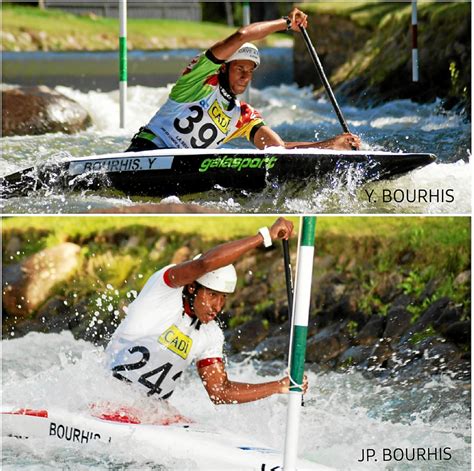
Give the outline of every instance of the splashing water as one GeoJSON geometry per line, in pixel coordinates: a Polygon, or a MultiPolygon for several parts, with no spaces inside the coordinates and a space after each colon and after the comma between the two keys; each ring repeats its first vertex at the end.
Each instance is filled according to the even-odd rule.
{"type": "MultiPolygon", "coordinates": [[[[388,384],[365,378],[357,372],[318,374],[308,371],[310,389],[305,398],[305,406],[301,411],[299,455],[313,461],[343,470],[438,470],[463,470],[470,469],[470,389],[468,383],[443,376],[413,383],[401,381],[388,384]],[[406,449],[428,448],[432,450],[448,447],[452,458],[448,461],[401,461],[360,463],[361,450],[406,449]]],[[[60,407],[72,411],[84,412],[91,402],[107,401],[149,411],[157,407],[152,400],[125,384],[114,379],[105,372],[103,351],[84,341],[75,341],[70,332],[65,331],[60,334],[31,333],[22,338],[2,341],[3,389],[3,402],[13,406],[36,408],[60,407]]],[[[121,443],[106,444],[95,443],[83,448],[58,448],[39,439],[20,440],[13,438],[3,438],[3,469],[36,469],[72,467],[78,469],[128,468],[133,469],[199,469],[192,463],[184,463],[170,456],[157,456],[149,446],[124,447],[121,443]]],[[[172,399],[173,405],[184,415],[209,429],[220,430],[224,429],[279,449],[283,449],[286,418],[286,396],[278,395],[256,402],[232,406],[214,406],[208,398],[196,372],[192,368],[186,371],[172,399]]],[[[228,358],[228,371],[231,379],[248,382],[263,382],[281,377],[285,365],[278,363],[259,363],[249,359],[237,364],[228,358]]]]}
{"type": "MultiPolygon", "coordinates": [[[[209,192],[190,195],[177,199],[173,194],[174,201],[193,202],[212,208],[234,212],[393,213],[470,213],[471,195],[470,126],[462,117],[453,113],[442,111],[439,103],[421,105],[405,100],[397,100],[369,109],[344,107],[344,113],[352,131],[360,135],[366,149],[411,152],[428,152],[438,155],[438,162],[391,180],[367,184],[354,168],[319,181],[292,182],[281,185],[269,185],[262,193],[230,192],[222,188],[216,188],[209,192]],[[380,198],[370,201],[366,194],[372,190],[381,195],[384,191],[391,196],[398,189],[397,198],[380,198]],[[425,199],[418,194],[422,190],[437,196],[425,199]]],[[[132,135],[149,120],[166,99],[171,87],[152,88],[141,86],[130,87],[128,92],[127,129],[119,130],[118,92],[80,91],[58,85],[55,89],[80,103],[92,117],[93,125],[90,129],[72,136],[59,133],[46,135],[2,138],[3,156],[0,173],[4,175],[47,161],[58,161],[68,156],[84,156],[123,151],[127,146],[132,135]]],[[[325,99],[314,100],[310,89],[287,85],[279,85],[251,91],[250,101],[262,114],[267,123],[287,141],[322,140],[340,133],[340,127],[329,103],[325,99]]],[[[160,198],[126,197],[88,191],[82,194],[67,193],[58,194],[56,189],[54,194],[48,194],[43,198],[15,198],[1,202],[5,213],[76,213],[98,208],[125,206],[138,202],[159,202],[160,198]]],[[[249,147],[249,143],[242,141],[232,146],[249,147]]]]}

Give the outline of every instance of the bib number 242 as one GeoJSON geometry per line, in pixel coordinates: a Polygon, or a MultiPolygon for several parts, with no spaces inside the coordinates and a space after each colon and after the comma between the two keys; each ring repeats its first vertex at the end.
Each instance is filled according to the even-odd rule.
{"type": "MultiPolygon", "coordinates": [[[[139,377],[138,382],[142,384],[149,389],[147,395],[159,394],[163,391],[160,386],[172,368],[172,364],[168,362],[143,374],[139,377]],[[156,375],[159,375],[154,382],[150,381],[149,379],[156,375]]],[[[118,365],[112,368],[113,376],[118,379],[131,383],[132,381],[118,372],[135,370],[143,368],[148,362],[150,358],[150,351],[144,346],[134,346],[127,351],[131,354],[133,354],[138,352],[142,354],[142,358],[137,362],[129,364],[118,365]]],[[[174,375],[171,379],[175,382],[182,374],[182,370],[174,375]]],[[[166,399],[170,397],[173,391],[170,392],[160,399],[166,399]]]]}
{"type": "MultiPolygon", "coordinates": [[[[199,106],[191,106],[189,110],[193,113],[186,118],[181,120],[176,118],[173,123],[176,130],[183,134],[188,134],[194,131],[194,127],[202,121],[204,114],[203,109],[199,106]]],[[[207,148],[214,142],[218,134],[217,128],[212,123],[205,123],[196,131],[200,142],[193,136],[191,137],[190,141],[192,148],[207,148]]]]}

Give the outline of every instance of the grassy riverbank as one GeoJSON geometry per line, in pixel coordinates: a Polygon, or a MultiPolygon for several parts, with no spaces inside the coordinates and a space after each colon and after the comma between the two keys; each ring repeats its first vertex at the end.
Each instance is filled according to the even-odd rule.
{"type": "MultiPolygon", "coordinates": [[[[22,217],[10,218],[3,221],[3,264],[16,263],[39,251],[66,242],[71,242],[82,247],[84,267],[101,259],[108,268],[104,268],[104,284],[113,280],[114,286],[130,289],[125,278],[138,273],[150,275],[159,265],[168,263],[176,252],[185,245],[196,251],[202,251],[222,242],[256,233],[259,227],[272,224],[274,217],[101,217],[22,217]],[[161,251],[156,252],[156,243],[162,236],[166,236],[166,244],[161,251]],[[111,280],[107,280],[106,271],[110,272],[111,280]],[[135,241],[127,246],[128,239],[135,241]],[[148,256],[153,251],[157,257],[148,256]]],[[[377,280],[371,279],[372,275],[400,271],[406,272],[403,288],[406,292],[422,291],[430,279],[437,278],[437,296],[449,295],[455,299],[465,298],[464,290],[453,290],[453,281],[458,274],[470,267],[470,227],[468,218],[415,217],[411,218],[387,217],[317,217],[316,253],[317,257],[333,257],[342,271],[353,265],[356,275],[367,284],[362,302],[373,307],[380,304],[375,288],[377,280]]],[[[93,285],[95,280],[81,275],[81,284],[85,291],[89,291],[88,285],[93,285]]],[[[315,264],[315,274],[322,274],[325,268],[315,264]]],[[[292,239],[293,251],[296,254],[296,239],[292,239]]],[[[297,228],[299,218],[291,218],[297,228]]],[[[143,282],[137,280],[138,289],[143,282]]]]}
{"type": "MultiPolygon", "coordinates": [[[[301,5],[310,14],[310,25],[308,29],[314,40],[331,83],[356,104],[371,104],[401,98],[414,98],[418,101],[432,101],[437,97],[443,99],[446,108],[458,107],[470,113],[471,42],[470,35],[471,3],[466,1],[444,2],[418,1],[418,24],[419,82],[415,83],[411,81],[411,54],[412,46],[411,23],[411,2],[321,2],[301,5]]],[[[296,79],[299,84],[306,84],[309,68],[304,61],[298,62],[306,47],[298,36],[295,45],[295,56],[298,65],[295,71],[296,79]]]]}
{"type": "MultiPolygon", "coordinates": [[[[105,18],[94,15],[73,15],[60,10],[44,9],[9,3],[2,5],[3,24],[2,29],[2,47],[4,51],[93,51],[116,50],[118,46],[119,23],[117,19],[105,18]]],[[[215,23],[157,19],[128,19],[128,48],[138,50],[154,50],[184,48],[205,48],[231,34],[236,29],[215,23]]],[[[277,34],[261,44],[270,46],[280,39],[277,34]]]]}

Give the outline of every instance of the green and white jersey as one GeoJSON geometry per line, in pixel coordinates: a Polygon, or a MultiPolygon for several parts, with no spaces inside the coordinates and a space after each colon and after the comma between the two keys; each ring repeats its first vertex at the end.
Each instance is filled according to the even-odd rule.
{"type": "Polygon", "coordinates": [[[216,148],[237,137],[245,137],[250,141],[252,128],[264,124],[260,114],[246,103],[235,100],[233,107],[229,106],[232,100],[223,94],[219,82],[219,69],[222,63],[217,63],[210,59],[212,55],[203,53],[195,58],[186,68],[182,75],[172,89],[168,99],[151,120],[146,127],[162,140],[165,145],[170,148],[216,148]]]}

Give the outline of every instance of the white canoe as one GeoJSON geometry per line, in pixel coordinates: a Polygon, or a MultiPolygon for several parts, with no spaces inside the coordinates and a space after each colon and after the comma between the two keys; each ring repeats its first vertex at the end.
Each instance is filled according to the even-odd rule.
{"type": "MultiPolygon", "coordinates": [[[[163,425],[136,423],[133,417],[121,416],[108,416],[66,411],[61,409],[22,409],[6,406],[2,406],[2,434],[6,437],[14,437],[20,439],[37,438],[46,440],[59,446],[85,447],[92,443],[100,443],[106,446],[110,443],[126,443],[131,446],[135,443],[148,444],[160,455],[181,460],[189,460],[196,463],[196,467],[204,469],[233,469],[266,471],[283,469],[283,458],[281,452],[249,439],[237,436],[227,431],[212,431],[192,423],[178,423],[163,425]]],[[[297,469],[322,471],[332,469],[306,460],[299,460],[297,469]]]]}

